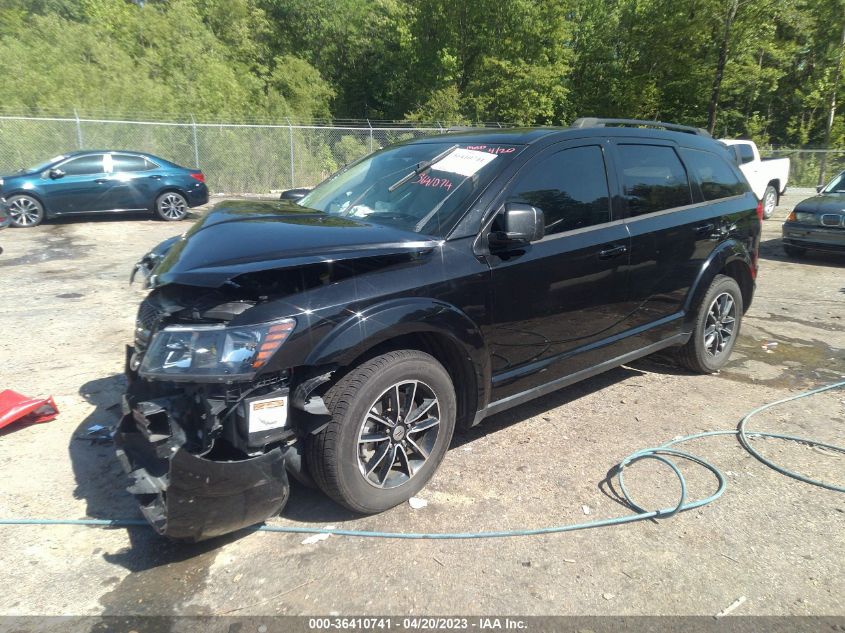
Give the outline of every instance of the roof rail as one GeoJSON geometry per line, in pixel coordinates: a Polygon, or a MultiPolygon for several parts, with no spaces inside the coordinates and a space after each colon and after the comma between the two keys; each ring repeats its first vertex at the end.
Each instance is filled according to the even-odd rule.
{"type": "MultiPolygon", "coordinates": [[[[474,126],[451,126],[444,130],[445,133],[474,132],[475,131],[489,129],[484,127],[474,126]]],[[[497,127],[493,129],[498,129],[497,127]]]]}
{"type": "Polygon", "coordinates": [[[629,119],[582,117],[574,121],[571,126],[573,128],[584,128],[613,126],[630,127],[652,127],[698,135],[708,137],[712,137],[705,129],[671,123],[656,121],[629,119]]]}

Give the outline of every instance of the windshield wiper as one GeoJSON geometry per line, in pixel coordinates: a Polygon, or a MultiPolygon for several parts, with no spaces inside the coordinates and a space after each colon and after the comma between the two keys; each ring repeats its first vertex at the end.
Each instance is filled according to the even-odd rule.
{"type": "Polygon", "coordinates": [[[436,163],[442,160],[460,146],[456,144],[429,160],[420,162],[417,167],[388,188],[388,192],[392,193],[397,189],[408,182],[413,178],[432,167],[436,163]]]}

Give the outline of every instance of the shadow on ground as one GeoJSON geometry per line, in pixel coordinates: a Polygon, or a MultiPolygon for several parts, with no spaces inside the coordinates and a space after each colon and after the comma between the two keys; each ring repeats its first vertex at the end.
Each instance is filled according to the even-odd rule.
{"type": "MultiPolygon", "coordinates": [[[[121,416],[120,400],[126,385],[123,375],[113,375],[88,382],[80,388],[80,394],[96,408],[77,428],[69,445],[69,451],[76,482],[75,497],[87,501],[87,516],[100,519],[137,519],[141,516],[134,499],[125,489],[127,479],[115,457],[113,444],[109,441],[88,439],[89,429],[94,425],[114,426],[121,416]]],[[[650,372],[684,372],[659,358],[640,361],[634,366],[620,367],[489,418],[477,427],[454,434],[451,449],[466,445],[503,429],[579,399],[617,383],[650,372]]],[[[126,528],[132,545],[117,554],[103,554],[107,560],[135,572],[191,559],[234,541],[250,533],[250,529],[197,544],[174,543],[160,537],[146,526],[133,526],[126,528]]],[[[317,489],[307,487],[291,478],[291,497],[281,516],[293,522],[336,524],[354,520],[360,517],[334,502],[317,489]]],[[[622,501],[606,480],[599,487],[602,493],[617,501],[622,501]]]]}
{"type": "Polygon", "coordinates": [[[786,262],[810,266],[833,267],[840,267],[845,266],[845,254],[830,253],[811,250],[799,257],[786,255],[783,249],[782,240],[779,238],[772,238],[761,242],[759,251],[761,259],[786,262]]]}

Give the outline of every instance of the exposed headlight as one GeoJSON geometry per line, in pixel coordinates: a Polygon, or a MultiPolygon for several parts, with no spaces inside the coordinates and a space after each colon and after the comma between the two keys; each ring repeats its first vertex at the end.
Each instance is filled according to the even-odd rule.
{"type": "Polygon", "coordinates": [[[146,378],[177,380],[198,379],[226,381],[251,378],[271,357],[288,337],[296,325],[295,319],[285,319],[273,322],[246,326],[230,327],[223,325],[177,325],[166,327],[155,334],[139,368],[139,373],[146,378]]]}

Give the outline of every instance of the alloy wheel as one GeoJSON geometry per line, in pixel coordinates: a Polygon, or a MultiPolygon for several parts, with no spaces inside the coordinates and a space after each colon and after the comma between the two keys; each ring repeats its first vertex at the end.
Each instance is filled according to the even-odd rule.
{"type": "Polygon", "coordinates": [[[172,220],[177,220],[183,218],[187,212],[187,206],[185,200],[178,194],[171,193],[163,195],[159,202],[159,210],[162,215],[172,220]]]}
{"type": "Polygon", "coordinates": [[[440,407],[438,399],[431,387],[420,381],[411,380],[394,384],[383,392],[370,407],[362,423],[358,438],[358,463],[361,474],[370,485],[382,489],[395,488],[404,484],[417,474],[427,461],[435,445],[440,427],[440,407]]]}
{"type": "Polygon", "coordinates": [[[764,206],[764,217],[769,218],[773,213],[776,207],[776,194],[771,190],[767,190],[764,197],[763,208],[764,206]]]}
{"type": "Polygon", "coordinates": [[[38,223],[41,218],[41,210],[38,204],[29,198],[22,197],[12,200],[9,204],[9,213],[14,223],[18,226],[32,226],[38,223]]]}
{"type": "Polygon", "coordinates": [[[736,324],[736,303],[730,293],[725,292],[718,295],[711,304],[708,311],[703,334],[704,342],[704,347],[708,355],[715,357],[724,352],[732,341],[736,324]]]}

